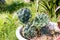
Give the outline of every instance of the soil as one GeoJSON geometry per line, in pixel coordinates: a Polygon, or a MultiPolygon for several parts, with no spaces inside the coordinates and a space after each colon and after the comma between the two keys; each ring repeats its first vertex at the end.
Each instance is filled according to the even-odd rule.
{"type": "Polygon", "coordinates": [[[60,33],[56,32],[53,32],[52,30],[52,34],[49,35],[43,34],[41,36],[37,37],[35,37],[29,40],[60,40],[60,33]]]}
{"type": "Polygon", "coordinates": [[[50,36],[45,35],[38,37],[34,37],[33,39],[29,39],[32,40],[60,40],[60,36],[56,35],[54,36],[50,36]],[[59,39],[58,38],[59,36],[59,39]]]}

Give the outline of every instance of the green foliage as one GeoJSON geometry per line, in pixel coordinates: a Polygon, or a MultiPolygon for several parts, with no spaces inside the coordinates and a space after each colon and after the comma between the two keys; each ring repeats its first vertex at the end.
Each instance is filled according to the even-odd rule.
{"type": "Polygon", "coordinates": [[[18,16],[19,20],[23,23],[28,23],[29,20],[31,16],[31,13],[29,9],[28,8],[24,8],[20,10],[19,10],[17,14],[18,14],[18,16]]]}
{"type": "Polygon", "coordinates": [[[8,11],[8,12],[12,13],[18,10],[23,7],[31,6],[31,4],[19,3],[20,2],[16,2],[18,3],[14,2],[9,5],[8,4],[0,5],[0,12],[4,12],[8,11]]]}
{"type": "Polygon", "coordinates": [[[35,37],[37,35],[36,28],[35,26],[32,26],[28,24],[28,25],[25,26],[23,30],[23,36],[28,39],[31,38],[35,37]]]}
{"type": "Polygon", "coordinates": [[[59,0],[53,0],[55,1],[51,0],[41,0],[40,5],[44,8],[51,18],[53,17],[57,17],[56,16],[55,12],[56,6],[58,6],[59,0]]]}
{"type": "Polygon", "coordinates": [[[46,26],[49,22],[49,16],[48,18],[47,14],[41,13],[43,14],[38,14],[35,19],[34,24],[39,30],[40,28],[46,26]]]}
{"type": "Polygon", "coordinates": [[[0,14],[0,40],[17,40],[15,33],[17,31],[15,31],[18,25],[17,22],[18,21],[16,15],[14,17],[14,19],[12,15],[13,15],[15,14],[8,14],[10,13],[6,14],[7,13],[3,14],[0,14]]]}

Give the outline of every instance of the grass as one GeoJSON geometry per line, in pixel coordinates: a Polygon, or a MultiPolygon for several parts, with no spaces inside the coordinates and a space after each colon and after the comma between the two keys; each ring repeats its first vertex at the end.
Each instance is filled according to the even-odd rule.
{"type": "Polygon", "coordinates": [[[0,14],[0,40],[17,40],[15,33],[17,26],[18,28],[18,23],[19,23],[16,15],[12,14],[7,13],[9,14],[5,13],[4,14],[0,14]]]}

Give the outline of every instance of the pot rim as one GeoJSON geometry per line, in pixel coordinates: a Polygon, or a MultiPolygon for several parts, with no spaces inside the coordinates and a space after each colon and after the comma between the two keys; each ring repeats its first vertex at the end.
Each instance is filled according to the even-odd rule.
{"type": "Polygon", "coordinates": [[[16,30],[16,37],[20,40],[28,40],[26,39],[22,36],[22,30],[23,26],[19,26],[16,30]]]}

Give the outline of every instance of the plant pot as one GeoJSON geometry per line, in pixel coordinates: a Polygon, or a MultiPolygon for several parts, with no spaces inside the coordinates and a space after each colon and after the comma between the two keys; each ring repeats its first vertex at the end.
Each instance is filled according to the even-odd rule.
{"type": "Polygon", "coordinates": [[[60,20],[58,20],[58,23],[57,21],[58,24],[59,29],[60,27],[60,20]]]}
{"type": "MultiPolygon", "coordinates": [[[[16,32],[16,36],[18,39],[19,40],[27,40],[29,39],[25,39],[22,35],[22,32],[23,26],[21,26],[17,28],[16,32]]],[[[35,37],[29,40],[51,40],[53,38],[51,36],[43,35],[42,35],[38,37],[35,37]]],[[[54,36],[53,39],[54,40],[54,36]]]]}
{"type": "Polygon", "coordinates": [[[22,34],[23,32],[23,26],[21,26],[17,28],[16,32],[16,36],[18,40],[34,40],[35,39],[36,40],[36,37],[35,37],[31,39],[25,39],[22,34]]]}
{"type": "Polygon", "coordinates": [[[28,40],[26,39],[22,36],[22,32],[23,26],[21,26],[17,28],[16,32],[16,36],[18,39],[19,40],[28,40]]]}

